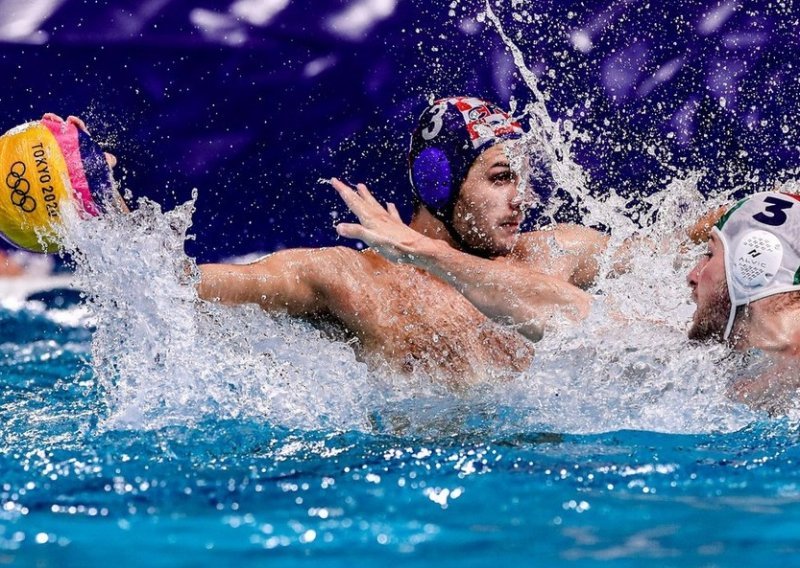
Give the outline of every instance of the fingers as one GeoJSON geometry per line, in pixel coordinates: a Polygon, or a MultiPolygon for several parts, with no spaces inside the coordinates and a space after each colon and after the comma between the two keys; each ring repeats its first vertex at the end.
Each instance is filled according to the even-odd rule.
{"type": "Polygon", "coordinates": [[[331,178],[330,182],[333,187],[344,201],[349,204],[350,201],[354,201],[353,196],[355,192],[351,187],[341,181],[337,178],[331,178]]]}
{"type": "Polygon", "coordinates": [[[362,182],[356,186],[358,191],[359,196],[367,202],[375,206],[382,207],[380,204],[373,196],[366,186],[362,182]]]}
{"type": "Polygon", "coordinates": [[[374,198],[364,184],[358,184],[356,190],[345,184],[336,178],[332,178],[331,183],[348,207],[359,219],[363,223],[369,217],[374,217],[386,212],[383,208],[374,198]]]}
{"type": "Polygon", "coordinates": [[[332,178],[331,183],[339,195],[351,211],[360,219],[364,213],[363,206],[363,200],[353,189],[336,178],[332,178]]]}
{"type": "Polygon", "coordinates": [[[71,115],[67,117],[66,121],[60,116],[54,113],[45,113],[42,118],[44,120],[52,120],[63,123],[64,122],[75,125],[77,128],[88,134],[88,130],[84,121],[78,117],[71,115]]]}
{"type": "Polygon", "coordinates": [[[67,117],[67,123],[73,124],[79,129],[88,134],[89,133],[85,123],[83,120],[75,116],[71,115],[67,117]]]}
{"type": "Polygon", "coordinates": [[[114,155],[107,152],[105,152],[104,155],[107,163],[109,167],[113,169],[117,164],[117,159],[114,155]]]}
{"type": "Polygon", "coordinates": [[[705,243],[710,237],[712,228],[726,211],[726,207],[721,207],[704,214],[687,232],[690,240],[696,244],[705,243]]]}
{"type": "Polygon", "coordinates": [[[390,215],[393,219],[402,223],[403,222],[398,210],[394,204],[390,202],[391,203],[387,203],[387,209],[390,215]]]}
{"type": "Polygon", "coordinates": [[[334,177],[329,180],[331,184],[345,201],[347,201],[347,197],[351,196],[351,194],[355,193],[353,189],[349,186],[337,178],[334,177]]]}
{"type": "Polygon", "coordinates": [[[118,191],[117,192],[116,187],[113,191],[113,197],[120,210],[125,213],[130,213],[130,209],[125,201],[118,191]]]}
{"type": "Polygon", "coordinates": [[[331,183],[352,213],[356,215],[360,223],[372,229],[381,224],[388,218],[395,222],[404,223],[396,207],[390,203],[384,208],[374,197],[364,184],[357,184],[355,190],[336,178],[332,178],[331,183]]]}
{"type": "Polygon", "coordinates": [[[351,223],[338,223],[335,228],[338,235],[343,237],[365,241],[366,242],[367,231],[362,225],[351,223]]]}

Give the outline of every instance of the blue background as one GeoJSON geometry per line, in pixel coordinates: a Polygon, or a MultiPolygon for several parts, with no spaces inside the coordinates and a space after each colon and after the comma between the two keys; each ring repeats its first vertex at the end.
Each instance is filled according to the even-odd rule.
{"type": "MultiPolygon", "coordinates": [[[[335,176],[368,183],[382,199],[392,199],[409,215],[409,189],[404,166],[408,135],[427,97],[470,93],[506,104],[512,96],[523,106],[531,96],[494,28],[475,19],[484,4],[476,1],[432,2],[425,0],[291,0],[266,23],[240,10],[249,3],[169,1],[131,2],[40,1],[21,3],[7,1],[0,15],[0,73],[4,79],[0,95],[6,128],[49,112],[85,116],[93,135],[120,158],[119,177],[136,196],[149,196],[169,208],[190,198],[192,188],[199,188],[194,234],[186,249],[201,261],[290,246],[341,244],[332,227],[334,215],[345,215],[344,208],[319,178],[335,176]],[[367,24],[359,33],[335,19],[360,5],[367,24]]],[[[497,2],[494,9],[551,97],[547,107],[555,117],[570,118],[592,138],[575,152],[592,177],[591,190],[636,195],[662,187],[680,170],[703,168],[703,190],[768,187],[798,164],[798,18],[790,3],[692,0],[662,3],[628,2],[497,2]]],[[[265,9],[280,2],[250,0],[265,9]]]]}

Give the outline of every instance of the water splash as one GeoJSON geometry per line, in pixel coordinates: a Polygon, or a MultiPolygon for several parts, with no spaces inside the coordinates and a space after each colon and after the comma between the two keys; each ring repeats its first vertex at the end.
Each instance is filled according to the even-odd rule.
{"type": "Polygon", "coordinates": [[[141,199],[137,210],[126,215],[113,208],[104,217],[81,221],[74,216],[67,217],[63,238],[66,249],[74,255],[76,284],[85,291],[95,328],[92,355],[94,369],[107,406],[105,423],[106,427],[157,428],[174,423],[191,423],[206,417],[260,419],[291,427],[348,429],[365,427],[367,422],[368,374],[347,345],[324,339],[316,329],[288,318],[272,317],[253,307],[227,308],[199,302],[194,288],[196,267],[182,250],[191,221],[193,200],[165,214],[156,203],[141,199]]]}
{"type": "MultiPolygon", "coordinates": [[[[540,345],[531,370],[509,383],[489,382],[465,394],[452,393],[423,376],[412,380],[367,370],[347,343],[330,339],[306,323],[283,316],[270,316],[256,306],[226,307],[199,301],[194,287],[196,267],[182,250],[191,222],[193,201],[165,214],[158,205],[143,198],[135,212],[126,215],[114,210],[102,218],[83,220],[67,215],[63,241],[74,256],[76,282],[85,292],[93,326],[92,363],[104,405],[104,428],[158,428],[171,424],[192,424],[208,418],[256,420],[291,428],[408,432],[429,435],[477,429],[494,433],[535,429],[562,432],[594,432],[628,428],[688,432],[734,430],[750,422],[752,415],[726,397],[727,351],[722,347],[691,345],[683,333],[691,308],[685,291],[669,284],[679,278],[680,262],[692,254],[671,243],[669,250],[637,249],[628,273],[600,278],[597,291],[601,295],[587,323],[551,332],[540,345]]],[[[661,214],[652,225],[660,230],[685,216],[670,214],[690,207],[678,196],[691,195],[692,180],[684,180],[658,202],[661,214]]]]}
{"type": "MultiPolygon", "coordinates": [[[[532,421],[544,427],[555,424],[568,431],[580,432],[635,428],[669,431],[735,430],[753,419],[753,414],[730,400],[725,389],[734,372],[727,349],[720,345],[700,345],[688,341],[685,332],[694,309],[684,280],[702,249],[687,239],[687,230],[706,212],[728,201],[733,190],[707,199],[697,189],[704,172],[682,172],[668,163],[669,155],[654,146],[651,151],[674,176],[664,189],[630,201],[612,191],[599,197],[592,194],[590,178],[574,159],[573,144],[592,142],[571,120],[553,119],[547,107],[548,94],[540,89],[537,77],[526,64],[524,55],[505,30],[489,2],[484,3],[484,17],[497,32],[510,54],[533,99],[522,113],[529,118],[529,131],[515,151],[547,168],[557,187],[564,191],[581,210],[582,224],[612,228],[607,254],[601,259],[599,277],[592,290],[597,298],[591,317],[579,327],[566,327],[549,334],[540,345],[531,373],[515,382],[506,401],[535,402],[536,412],[531,412],[532,421]],[[626,268],[621,275],[617,268],[622,257],[626,268]]],[[[555,197],[543,213],[551,217],[564,202],[555,197]]]]}
{"type": "MultiPolygon", "coordinates": [[[[193,200],[168,213],[149,200],[140,200],[138,210],[124,215],[111,206],[109,215],[83,222],[67,214],[63,240],[74,256],[77,283],[85,292],[94,328],[92,362],[104,405],[104,426],[111,428],[158,428],[173,423],[192,424],[208,417],[263,420],[278,426],[309,429],[349,429],[430,434],[465,430],[591,432],[624,429],[645,429],[675,432],[731,431],[746,425],[755,415],[729,399],[726,392],[733,361],[725,347],[690,344],[684,333],[693,309],[683,278],[700,250],[683,237],[688,226],[711,206],[727,198],[722,194],[709,203],[697,190],[700,172],[677,172],[666,189],[641,199],[642,208],[614,193],[597,197],[590,191],[591,181],[573,157],[573,144],[590,140],[569,120],[553,119],[546,105],[547,96],[487,2],[486,16],[501,36],[534,99],[523,111],[531,126],[511,158],[526,161],[533,157],[544,162],[556,183],[581,207],[584,224],[602,224],[613,229],[608,255],[602,260],[599,278],[593,290],[597,298],[591,317],[580,326],[565,326],[548,333],[530,370],[511,382],[488,382],[465,394],[453,394],[427,377],[408,379],[366,369],[347,343],[330,339],[303,321],[268,315],[255,306],[231,308],[200,302],[195,291],[196,267],[183,251],[193,212],[193,200]],[[625,272],[613,269],[621,246],[630,252],[625,272]]],[[[552,217],[557,201],[547,210],[552,217]]]]}
{"type": "MultiPolygon", "coordinates": [[[[512,56],[517,68],[532,96],[532,102],[528,103],[521,114],[528,117],[528,131],[523,138],[521,145],[516,146],[517,155],[512,157],[512,163],[521,159],[518,152],[522,152],[526,161],[531,157],[548,169],[556,187],[565,190],[577,203],[585,204],[587,215],[584,221],[590,224],[597,221],[599,216],[602,222],[616,221],[615,225],[626,223],[627,217],[618,215],[606,207],[588,192],[588,181],[586,173],[573,159],[573,144],[578,140],[588,141],[588,137],[577,129],[572,121],[568,120],[553,119],[546,105],[547,96],[540,88],[536,76],[526,64],[523,53],[505,32],[501,22],[487,0],[485,4],[485,17],[479,17],[479,21],[488,18],[512,56]],[[614,218],[608,218],[608,214],[614,214],[614,218]]],[[[554,199],[542,213],[552,219],[556,210],[561,204],[554,199]]]]}

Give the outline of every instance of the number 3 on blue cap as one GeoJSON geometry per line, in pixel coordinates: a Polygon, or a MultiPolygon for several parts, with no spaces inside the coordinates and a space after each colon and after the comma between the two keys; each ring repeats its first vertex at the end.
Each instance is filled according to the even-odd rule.
{"type": "Polygon", "coordinates": [[[423,139],[430,140],[436,137],[441,130],[443,124],[442,117],[446,110],[448,104],[444,103],[436,107],[431,110],[431,121],[421,132],[423,139]]]}

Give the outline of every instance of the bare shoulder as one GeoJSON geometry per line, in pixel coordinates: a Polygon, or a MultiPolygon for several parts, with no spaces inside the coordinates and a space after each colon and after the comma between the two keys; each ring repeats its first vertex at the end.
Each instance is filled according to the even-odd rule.
{"type": "Polygon", "coordinates": [[[595,281],[599,267],[598,258],[605,252],[608,245],[608,236],[592,228],[573,224],[560,224],[543,230],[522,234],[517,245],[512,253],[512,258],[525,262],[533,262],[538,271],[562,278],[574,285],[585,289],[595,281]]]}
{"type": "Polygon", "coordinates": [[[563,254],[583,254],[588,253],[593,254],[599,252],[606,246],[608,239],[606,235],[595,229],[575,224],[559,224],[539,230],[521,234],[518,244],[513,254],[519,259],[536,258],[543,253],[552,254],[557,252],[563,254]]]}
{"type": "Polygon", "coordinates": [[[317,272],[344,266],[357,266],[361,263],[360,254],[355,250],[345,247],[324,247],[322,248],[296,248],[279,251],[266,255],[253,261],[247,265],[253,272],[272,271],[276,265],[290,269],[317,272]]]}
{"type": "Polygon", "coordinates": [[[592,248],[606,245],[608,240],[607,235],[593,228],[575,224],[560,224],[554,230],[557,240],[562,247],[571,249],[592,248]]]}
{"type": "Polygon", "coordinates": [[[253,270],[273,271],[276,261],[285,271],[297,274],[312,284],[329,291],[345,287],[350,283],[365,283],[377,275],[391,270],[395,266],[380,255],[370,250],[360,251],[347,247],[340,246],[311,249],[294,249],[278,252],[258,260],[253,266],[253,270]]]}
{"type": "Polygon", "coordinates": [[[243,265],[222,265],[202,267],[201,297],[217,299],[226,303],[257,303],[269,311],[282,311],[294,315],[316,315],[328,312],[336,312],[359,288],[372,282],[370,264],[363,254],[345,247],[287,249],[275,252],[243,265]]]}

